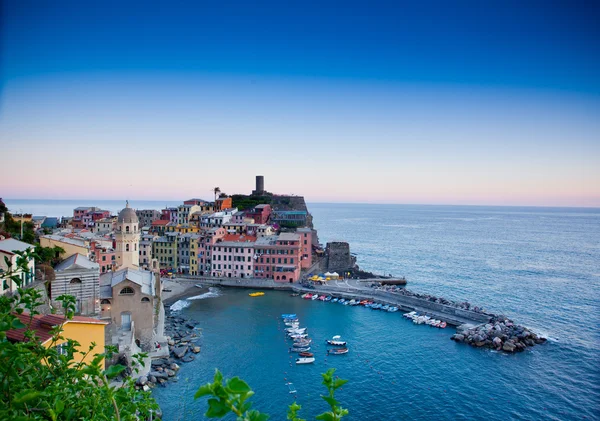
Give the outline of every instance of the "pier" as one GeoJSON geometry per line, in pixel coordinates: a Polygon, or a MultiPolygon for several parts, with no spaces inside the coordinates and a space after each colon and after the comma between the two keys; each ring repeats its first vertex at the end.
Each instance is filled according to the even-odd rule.
{"type": "Polygon", "coordinates": [[[492,315],[454,307],[429,301],[425,299],[377,290],[370,287],[370,283],[382,281],[381,279],[351,280],[342,279],[329,281],[324,285],[319,285],[312,288],[307,288],[297,284],[289,284],[262,279],[252,278],[243,279],[233,278],[182,277],[175,279],[179,282],[198,284],[205,286],[216,286],[255,289],[292,291],[299,293],[318,293],[348,299],[372,300],[389,305],[396,306],[404,312],[416,311],[421,314],[427,314],[433,317],[445,321],[452,326],[471,325],[479,325],[483,323],[487,323],[492,315]]]}

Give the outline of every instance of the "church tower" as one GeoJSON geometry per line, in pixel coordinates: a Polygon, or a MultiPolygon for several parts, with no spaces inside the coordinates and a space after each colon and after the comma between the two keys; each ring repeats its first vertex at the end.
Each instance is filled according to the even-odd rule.
{"type": "Polygon", "coordinates": [[[128,201],[125,208],[119,213],[118,217],[115,238],[116,236],[116,257],[117,269],[129,268],[139,270],[139,245],[140,237],[138,217],[133,209],[129,207],[128,201]]]}

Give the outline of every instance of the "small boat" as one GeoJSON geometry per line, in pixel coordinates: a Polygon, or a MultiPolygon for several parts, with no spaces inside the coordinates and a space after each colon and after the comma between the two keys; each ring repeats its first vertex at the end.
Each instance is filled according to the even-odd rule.
{"type": "Polygon", "coordinates": [[[312,339],[308,338],[298,338],[294,339],[294,346],[298,348],[309,346],[312,342],[312,339]]]}
{"type": "Polygon", "coordinates": [[[331,349],[327,350],[327,353],[333,355],[340,355],[348,353],[349,349],[345,347],[343,348],[331,349]]]}
{"type": "Polygon", "coordinates": [[[249,293],[249,296],[254,297],[264,296],[266,294],[263,292],[252,292],[254,293],[249,293]]]}
{"type": "Polygon", "coordinates": [[[341,336],[337,335],[335,336],[333,336],[331,340],[326,340],[326,342],[328,345],[337,346],[346,346],[347,344],[347,342],[341,340],[341,336]]]}
{"type": "Polygon", "coordinates": [[[298,393],[297,392],[297,390],[296,390],[294,385],[290,382],[286,383],[289,389],[289,393],[292,394],[298,393]]]}
{"type": "Polygon", "coordinates": [[[311,298],[311,300],[317,300],[319,298],[317,294],[314,294],[311,298]]]}
{"type": "Polygon", "coordinates": [[[389,307],[389,305],[383,305],[385,306],[381,307],[381,310],[386,311],[388,311],[389,307]]]}
{"type": "Polygon", "coordinates": [[[297,315],[295,314],[283,314],[281,315],[282,319],[296,319],[297,317],[297,315]]]}
{"type": "Polygon", "coordinates": [[[290,348],[290,352],[300,353],[305,352],[306,352],[310,351],[311,347],[309,346],[305,346],[307,347],[294,347],[290,348]]]}
{"type": "Polygon", "coordinates": [[[355,305],[356,303],[355,299],[351,299],[353,300],[350,300],[349,305],[355,305]]]}
{"type": "Polygon", "coordinates": [[[293,320],[291,319],[288,321],[284,321],[284,324],[291,327],[299,325],[299,320],[297,319],[293,320]]]}
{"type": "Polygon", "coordinates": [[[371,308],[372,309],[377,310],[381,308],[382,306],[381,304],[377,303],[376,303],[372,305],[371,308]]]}
{"type": "Polygon", "coordinates": [[[334,302],[334,303],[339,301],[339,299],[338,298],[334,298],[330,301],[333,302],[334,302]]]}
{"type": "Polygon", "coordinates": [[[293,326],[293,327],[288,328],[285,330],[289,333],[305,333],[305,332],[307,328],[301,328],[293,326]]]}
{"type": "Polygon", "coordinates": [[[332,300],[332,297],[331,296],[327,296],[325,299],[326,302],[328,302],[332,300]]]}
{"type": "Polygon", "coordinates": [[[314,355],[313,353],[309,352],[300,352],[299,355],[301,357],[313,357],[314,355]]]}
{"type": "Polygon", "coordinates": [[[388,310],[388,312],[396,312],[398,311],[398,307],[392,306],[394,307],[390,307],[388,310]]]}
{"type": "Polygon", "coordinates": [[[447,324],[445,321],[442,321],[439,325],[438,327],[442,329],[446,328],[447,324]]]}
{"type": "Polygon", "coordinates": [[[411,311],[411,312],[403,314],[403,318],[404,317],[408,319],[411,319],[417,314],[416,311],[411,311]]]}
{"type": "Polygon", "coordinates": [[[321,301],[325,301],[326,297],[325,295],[322,295],[317,298],[321,301]]]}
{"type": "Polygon", "coordinates": [[[304,339],[308,337],[308,334],[289,334],[288,336],[293,339],[304,339]]]}
{"type": "Polygon", "coordinates": [[[346,300],[344,298],[340,298],[338,302],[342,304],[344,304],[346,300]]]}
{"type": "Polygon", "coordinates": [[[298,335],[307,335],[306,330],[302,331],[297,331],[287,332],[287,335],[291,338],[293,338],[297,336],[298,335]]]}
{"type": "Polygon", "coordinates": [[[312,298],[312,294],[310,293],[308,293],[304,295],[303,298],[306,299],[310,299],[312,298]]]}
{"type": "Polygon", "coordinates": [[[296,364],[309,364],[314,363],[315,359],[314,357],[310,357],[306,358],[297,358],[296,360],[296,364]]]}
{"type": "Polygon", "coordinates": [[[359,304],[363,306],[367,305],[368,304],[368,300],[361,300],[359,304]]]}

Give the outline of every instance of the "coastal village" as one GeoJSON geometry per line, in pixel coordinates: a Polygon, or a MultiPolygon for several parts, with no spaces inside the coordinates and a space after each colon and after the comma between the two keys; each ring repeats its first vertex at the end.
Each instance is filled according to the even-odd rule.
{"type": "MultiPolygon", "coordinates": [[[[53,328],[63,323],[65,341],[74,340],[85,345],[95,343],[99,352],[107,345],[117,346],[118,354],[109,364],[118,361],[132,367],[134,354],[147,353],[147,365],[138,372],[139,386],[144,388],[153,383],[165,383],[180,368],[175,361],[190,362],[200,350],[195,323],[165,309],[164,294],[172,291],[164,285],[174,285],[173,278],[193,284],[280,289],[288,289],[303,297],[393,312],[400,310],[412,311],[404,315],[415,323],[444,328],[446,323],[460,327],[452,339],[458,342],[510,352],[521,351],[546,340],[504,317],[489,313],[466,302],[460,303],[428,295],[414,293],[404,288],[405,280],[379,277],[360,271],[347,243],[337,242],[321,247],[303,196],[275,195],[264,190],[264,177],[256,176],[256,189],[249,195],[228,195],[214,188],[214,200],[190,199],[177,206],[160,210],[131,208],[129,203],[115,216],[108,211],[94,207],[76,207],[71,216],[58,219],[29,215],[10,215],[12,222],[32,226],[41,248],[52,252],[53,265],[44,264],[37,268],[32,256],[26,269],[18,272],[22,285],[36,287],[45,299],[31,327],[41,340],[48,339],[53,328]],[[75,297],[76,316],[67,322],[57,298],[65,293],[75,297]]],[[[18,254],[32,248],[30,244],[3,234],[0,238],[0,255],[14,265],[18,254]]],[[[14,294],[18,288],[13,281],[3,278],[0,294],[14,294]]],[[[6,334],[9,340],[23,342],[25,329],[13,329],[6,334]]]]}

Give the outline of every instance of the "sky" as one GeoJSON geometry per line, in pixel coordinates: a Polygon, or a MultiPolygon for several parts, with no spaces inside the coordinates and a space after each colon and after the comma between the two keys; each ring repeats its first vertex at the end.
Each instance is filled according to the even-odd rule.
{"type": "Polygon", "coordinates": [[[303,195],[311,202],[332,202],[568,206],[600,206],[600,7],[598,2],[562,1],[285,2],[235,1],[104,2],[3,0],[0,29],[0,198],[181,200],[191,197],[209,197],[214,186],[229,194],[251,192],[256,174],[265,175],[265,188],[271,192],[303,195]]]}

